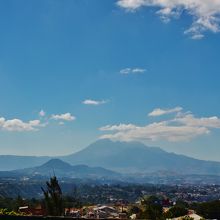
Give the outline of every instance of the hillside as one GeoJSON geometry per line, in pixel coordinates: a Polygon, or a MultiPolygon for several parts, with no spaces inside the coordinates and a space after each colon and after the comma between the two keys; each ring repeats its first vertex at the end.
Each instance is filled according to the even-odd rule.
{"type": "Polygon", "coordinates": [[[100,167],[90,167],[86,165],[77,165],[73,166],[59,159],[52,159],[40,166],[31,168],[21,169],[12,171],[4,172],[0,172],[0,176],[5,176],[3,175],[7,174],[7,176],[13,175],[11,176],[25,176],[29,177],[38,176],[51,176],[55,174],[57,177],[76,178],[82,178],[80,179],[86,178],[95,179],[106,178],[110,178],[112,179],[120,177],[120,174],[100,167]]]}

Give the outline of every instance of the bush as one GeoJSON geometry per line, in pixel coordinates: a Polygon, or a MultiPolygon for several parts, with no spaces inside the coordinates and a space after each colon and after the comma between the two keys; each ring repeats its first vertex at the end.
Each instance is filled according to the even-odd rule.
{"type": "Polygon", "coordinates": [[[187,215],[188,214],[188,210],[184,207],[179,206],[176,206],[172,207],[164,214],[166,218],[174,218],[187,215]]]}
{"type": "Polygon", "coordinates": [[[196,207],[196,212],[200,215],[204,217],[206,219],[220,219],[220,201],[218,200],[216,201],[206,202],[198,204],[197,209],[196,207]]]}
{"type": "Polygon", "coordinates": [[[27,214],[21,212],[9,211],[6,209],[0,209],[0,215],[4,215],[19,216],[23,216],[27,214]]]}

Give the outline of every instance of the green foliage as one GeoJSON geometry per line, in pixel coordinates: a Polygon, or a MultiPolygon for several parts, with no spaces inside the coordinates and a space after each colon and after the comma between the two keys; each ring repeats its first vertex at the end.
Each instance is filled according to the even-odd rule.
{"type": "Polygon", "coordinates": [[[167,218],[174,218],[187,215],[188,214],[188,210],[185,208],[181,206],[177,206],[177,205],[172,207],[163,215],[167,218]]]}
{"type": "Polygon", "coordinates": [[[0,197],[0,208],[1,210],[6,208],[11,211],[12,210],[16,210],[14,209],[18,210],[14,207],[16,207],[16,204],[14,199],[12,198],[8,198],[0,197]]]}
{"type": "Polygon", "coordinates": [[[181,220],[194,220],[194,218],[188,216],[184,216],[186,217],[181,218],[181,220]]]}
{"type": "Polygon", "coordinates": [[[141,209],[137,206],[133,206],[129,207],[129,211],[128,209],[129,214],[137,214],[141,212],[141,209]]]}
{"type": "Polygon", "coordinates": [[[6,207],[8,211],[13,211],[17,212],[19,208],[19,207],[28,205],[29,203],[30,205],[30,201],[25,200],[19,195],[15,198],[8,198],[0,197],[0,209],[5,209],[6,207]]]}
{"type": "Polygon", "coordinates": [[[65,196],[64,198],[63,196],[63,203],[65,208],[73,208],[71,207],[78,208],[82,208],[82,203],[80,199],[81,198],[69,196],[65,196]]]}
{"type": "Polygon", "coordinates": [[[23,216],[26,214],[21,212],[9,211],[8,209],[4,208],[5,209],[0,209],[0,215],[4,215],[19,216],[23,216]]]}
{"type": "Polygon", "coordinates": [[[26,205],[26,204],[22,197],[21,197],[19,194],[15,200],[14,206],[14,210],[18,210],[20,206],[21,207],[26,205]]]}
{"type": "Polygon", "coordinates": [[[189,204],[186,202],[181,200],[177,200],[176,203],[175,207],[176,206],[181,207],[188,209],[189,208],[189,204]]]}
{"type": "Polygon", "coordinates": [[[56,176],[54,176],[49,179],[51,180],[46,182],[47,189],[41,188],[44,194],[44,200],[46,208],[47,214],[51,216],[62,216],[64,212],[63,206],[62,191],[59,184],[57,179],[56,176]]]}
{"type": "Polygon", "coordinates": [[[197,205],[196,212],[200,215],[204,217],[206,219],[220,219],[220,201],[218,200],[216,201],[206,202],[198,204],[197,205]]]}
{"type": "Polygon", "coordinates": [[[135,205],[131,205],[128,209],[127,212],[128,216],[131,216],[132,214],[136,214],[137,219],[140,219],[140,217],[142,213],[142,209],[139,207],[135,205]]]}
{"type": "Polygon", "coordinates": [[[142,199],[141,203],[142,211],[140,214],[140,218],[143,219],[150,219],[159,220],[164,219],[163,216],[163,209],[158,198],[154,196],[149,196],[151,197],[146,197],[142,199]]]}
{"type": "Polygon", "coordinates": [[[72,193],[65,196],[64,199],[65,208],[73,208],[71,207],[78,208],[82,208],[83,206],[82,199],[78,191],[78,188],[75,186],[72,191],[72,193]]]}

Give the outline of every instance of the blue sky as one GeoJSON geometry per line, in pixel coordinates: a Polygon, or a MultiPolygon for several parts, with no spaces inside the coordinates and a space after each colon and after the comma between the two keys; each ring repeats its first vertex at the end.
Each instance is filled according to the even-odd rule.
{"type": "MultiPolygon", "coordinates": [[[[0,2],[0,97],[1,101],[0,114],[0,154],[39,155],[63,155],[79,150],[97,139],[106,137],[116,140],[128,141],[132,140],[141,141],[151,146],[158,146],[166,150],[184,154],[203,159],[219,160],[220,126],[220,73],[219,53],[220,49],[220,37],[217,20],[220,10],[220,5],[203,4],[199,12],[189,5],[161,5],[157,3],[149,5],[147,0],[141,5],[138,0],[107,1],[99,0],[68,0],[64,1],[40,0],[33,1],[23,0],[9,0],[0,2]]],[[[191,0],[192,4],[199,2],[195,0],[191,0]]]]}

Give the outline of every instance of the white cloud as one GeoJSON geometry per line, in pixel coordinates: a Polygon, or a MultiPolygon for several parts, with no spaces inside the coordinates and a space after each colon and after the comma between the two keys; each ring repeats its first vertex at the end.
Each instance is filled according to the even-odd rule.
{"type": "MultiPolygon", "coordinates": [[[[49,123],[48,119],[44,120],[44,122],[43,122],[40,120],[32,120],[25,122],[22,120],[17,118],[8,120],[3,117],[0,117],[0,130],[11,131],[15,131],[19,132],[26,131],[36,131],[43,127],[47,126],[49,123]]],[[[76,118],[69,113],[65,113],[66,114],[55,115],[53,115],[52,114],[51,119],[55,120],[59,120],[59,124],[63,124],[64,122],[62,121],[72,121],[76,118]]],[[[45,113],[42,109],[39,113],[39,114],[41,117],[45,116],[45,113]]]]}
{"type": "MultiPolygon", "coordinates": [[[[118,128],[114,130],[113,130],[112,126],[110,131],[115,131],[113,134],[106,134],[101,136],[102,139],[108,138],[109,139],[123,141],[140,141],[149,140],[153,141],[162,140],[170,141],[171,142],[186,141],[190,140],[198,136],[202,135],[207,134],[210,132],[207,128],[203,127],[180,126],[172,126],[162,122],[158,123],[154,123],[144,126],[139,126],[133,125],[132,129],[125,130],[121,130],[118,128]]],[[[112,125],[115,127],[118,125],[112,125]]]]}
{"type": "Polygon", "coordinates": [[[191,140],[200,136],[206,135],[210,133],[212,129],[220,129],[220,118],[215,116],[211,117],[206,117],[196,118],[193,114],[189,113],[176,112],[178,114],[173,118],[169,120],[151,123],[144,126],[140,126],[133,124],[108,125],[100,128],[100,130],[108,133],[101,136],[100,139],[106,138],[114,140],[125,141],[139,141],[152,140],[150,141],[165,140],[171,142],[187,141],[191,140]]]}
{"type": "Polygon", "coordinates": [[[82,103],[86,105],[100,105],[104,104],[108,102],[107,100],[97,100],[87,99],[82,102],[82,103]]]}
{"type": "Polygon", "coordinates": [[[157,108],[153,110],[153,111],[148,114],[148,116],[159,116],[167,114],[174,113],[182,111],[182,107],[174,107],[176,108],[169,109],[165,109],[157,108]]]}
{"type": "Polygon", "coordinates": [[[220,26],[219,28],[220,20],[220,0],[118,0],[117,3],[120,7],[130,11],[134,11],[142,7],[157,7],[158,9],[157,13],[163,21],[168,22],[172,18],[176,18],[181,16],[182,12],[187,12],[191,16],[193,21],[191,25],[184,33],[190,35],[194,39],[200,39],[204,37],[204,32],[209,31],[216,33],[220,31],[220,26]]]}
{"type": "Polygon", "coordinates": [[[138,68],[133,68],[132,71],[132,73],[142,73],[146,71],[146,69],[138,68]]]}
{"type": "Polygon", "coordinates": [[[72,115],[70,114],[72,113],[63,113],[65,114],[62,114],[58,115],[60,114],[53,115],[52,114],[51,119],[58,120],[68,121],[72,121],[76,119],[76,117],[72,115]]]}
{"type": "Polygon", "coordinates": [[[11,131],[34,131],[38,130],[39,126],[40,127],[46,126],[43,124],[41,124],[40,120],[32,120],[27,122],[23,122],[23,121],[19,119],[15,119],[7,120],[5,118],[1,117],[0,120],[0,127],[2,130],[11,131]]]}
{"type": "Polygon", "coordinates": [[[136,128],[136,126],[132,124],[121,124],[117,125],[112,125],[114,126],[108,125],[100,128],[101,131],[123,131],[130,130],[136,128]]]}
{"type": "Polygon", "coordinates": [[[41,117],[44,117],[46,114],[47,113],[43,110],[42,109],[39,113],[40,118],[41,117]]]}
{"type": "Polygon", "coordinates": [[[172,121],[176,122],[189,126],[195,127],[199,127],[216,128],[220,128],[220,118],[216,117],[218,116],[206,117],[197,118],[192,114],[178,114],[176,118],[172,121]]]}
{"type": "Polygon", "coordinates": [[[120,74],[126,75],[131,74],[138,74],[143,73],[147,70],[146,69],[140,68],[125,68],[121,70],[120,69],[120,74]]]}

